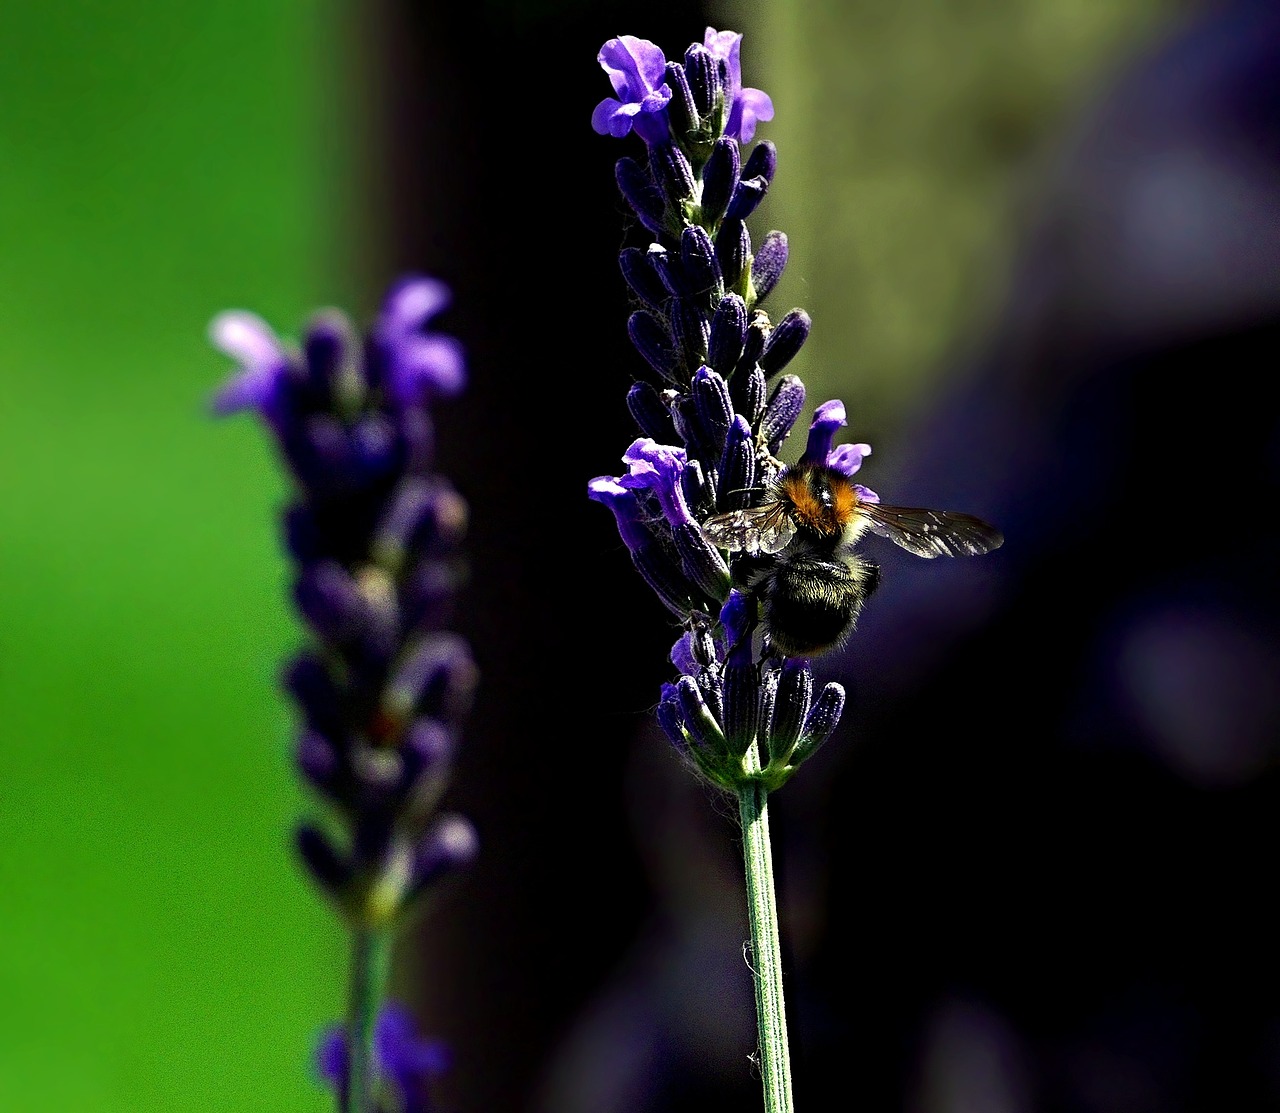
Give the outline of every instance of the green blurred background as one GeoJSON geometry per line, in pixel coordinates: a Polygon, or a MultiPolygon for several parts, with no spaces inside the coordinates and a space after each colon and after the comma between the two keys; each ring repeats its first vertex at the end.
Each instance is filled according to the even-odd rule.
{"type": "Polygon", "coordinates": [[[788,231],[792,258],[772,304],[805,306],[815,321],[799,373],[811,387],[810,399],[845,396],[855,440],[891,429],[972,344],[986,335],[1003,300],[1011,249],[1032,214],[1046,167],[1079,113],[1103,95],[1108,82],[1134,54],[1167,30],[1187,5],[1161,0],[1109,4],[1085,0],[984,0],[824,3],[787,2],[744,5],[744,72],[764,73],[759,83],[774,98],[776,117],[760,131],[779,146],[779,171],[760,223],[788,231]]]}
{"type": "MultiPolygon", "coordinates": [[[[228,365],[206,342],[207,321],[226,306],[253,309],[289,335],[317,304],[342,304],[363,320],[385,279],[367,246],[364,198],[377,174],[362,159],[368,99],[356,5],[227,0],[210,6],[127,0],[0,7],[0,522],[0,1111],[138,1113],[153,1110],[324,1110],[331,1104],[304,1066],[318,1026],[342,1010],[342,939],[286,850],[300,799],[289,774],[287,712],[273,691],[278,664],[294,638],[273,519],[282,490],[266,441],[249,418],[211,423],[203,407],[228,365]]],[[[988,2],[717,5],[717,21],[745,31],[744,77],[772,94],[779,116],[759,133],[779,143],[783,168],[758,226],[788,229],[793,261],[775,305],[804,305],[816,321],[800,370],[816,399],[844,388],[839,368],[860,384],[850,406],[878,429],[896,418],[993,300],[1017,191],[1046,139],[1084,94],[1090,79],[1174,10],[1169,3],[988,2]]],[[[589,5],[490,5],[495,33],[513,30],[535,7],[590,23],[589,5]]],[[[589,103],[552,107],[588,141],[589,103]]],[[[641,6],[631,27],[599,26],[594,38],[646,31],[641,6]]],[[[553,58],[553,67],[594,67],[594,58],[553,58]]],[[[693,14],[685,41],[701,37],[703,16],[693,14]]]]}
{"type": "Polygon", "coordinates": [[[287,713],[272,691],[279,660],[293,637],[272,516],[282,491],[265,439],[250,420],[208,421],[205,401],[229,366],[206,342],[207,321],[222,307],[249,307],[289,330],[317,303],[358,301],[349,263],[352,224],[345,219],[349,66],[339,45],[339,7],[312,3],[179,5],[129,0],[116,4],[0,5],[0,378],[0,731],[0,1109],[7,1111],[299,1110],[331,1108],[305,1066],[319,1024],[341,1013],[339,937],[287,851],[297,802],[287,760],[287,713]]]}

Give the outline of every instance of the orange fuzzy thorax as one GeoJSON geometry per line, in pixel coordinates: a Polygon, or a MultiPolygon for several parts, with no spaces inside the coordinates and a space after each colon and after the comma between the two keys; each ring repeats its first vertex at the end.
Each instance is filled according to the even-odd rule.
{"type": "Polygon", "coordinates": [[[859,501],[857,492],[851,480],[840,471],[824,466],[808,465],[790,469],[780,478],[781,497],[790,504],[790,512],[799,529],[824,537],[833,537],[843,533],[855,515],[859,501]]]}

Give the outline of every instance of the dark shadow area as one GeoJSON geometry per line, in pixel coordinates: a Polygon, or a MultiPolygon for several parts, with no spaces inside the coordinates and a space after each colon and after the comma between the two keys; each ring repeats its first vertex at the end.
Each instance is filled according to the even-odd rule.
{"type": "MultiPolygon", "coordinates": [[[[1024,245],[1001,326],[886,455],[875,485],[892,502],[970,510],[1004,529],[1005,548],[976,562],[922,562],[869,541],[886,574],[847,652],[826,664],[851,690],[846,719],[825,751],[774,799],[797,1104],[929,1113],[1213,1113],[1280,1108],[1280,922],[1269,898],[1280,825],[1278,413],[1271,389],[1280,336],[1280,8],[1258,2],[1215,5],[1134,66],[1066,141],[1024,245]]],[[[605,510],[586,499],[586,480],[615,470],[633,429],[623,400],[640,360],[625,338],[626,294],[614,260],[626,219],[611,176],[619,146],[590,131],[590,110],[608,89],[594,57],[605,38],[634,31],[674,52],[700,36],[707,19],[685,5],[546,7],[389,5],[383,78],[391,113],[387,269],[427,270],[452,285],[457,302],[440,325],[467,344],[473,385],[442,419],[440,463],[471,503],[473,580],[460,624],[482,667],[482,689],[456,771],[450,802],[477,822],[481,858],[418,935],[423,1020],[456,1047],[452,1108],[596,1113],[757,1108],[760,1095],[744,1030],[740,866],[732,815],[676,767],[650,715],[675,631],[630,564],[605,510]]]]}
{"type": "Polygon", "coordinates": [[[612,174],[623,145],[591,131],[591,110],[611,89],[595,58],[606,39],[626,32],[644,35],[676,52],[702,35],[707,17],[689,4],[427,4],[382,4],[383,29],[369,47],[381,62],[370,67],[388,122],[380,143],[390,164],[375,175],[389,193],[379,271],[425,270],[450,284],[455,302],[439,324],[467,346],[470,387],[439,419],[440,466],[471,503],[470,581],[457,626],[470,640],[482,673],[478,701],[464,734],[449,803],[473,819],[482,839],[479,858],[417,934],[412,965],[425,1028],[451,1042],[457,1059],[441,1101],[445,1108],[516,1110],[530,1108],[542,1074],[575,1018],[634,943],[652,898],[628,815],[626,775],[637,733],[649,723],[674,635],[665,612],[633,569],[609,511],[587,499],[587,480],[616,470],[635,430],[624,400],[641,362],[626,336],[627,297],[616,259],[627,217],[612,174]]]}
{"type": "Polygon", "coordinates": [[[938,567],[883,551],[886,583],[839,666],[855,694],[841,742],[781,806],[807,872],[790,880],[821,912],[795,972],[798,1105],[814,1104],[829,1087],[849,1087],[868,1108],[1109,1113],[1277,1109],[1280,1105],[1280,974],[1273,949],[1280,922],[1268,885],[1280,830],[1280,525],[1280,412],[1273,391],[1280,346],[1280,7],[1255,2],[1211,5],[1129,69],[1066,141],[1021,254],[1001,327],[894,449],[893,501],[970,509],[1001,525],[1007,544],[979,562],[938,567]],[[796,833],[821,814],[821,835],[796,833]]]}

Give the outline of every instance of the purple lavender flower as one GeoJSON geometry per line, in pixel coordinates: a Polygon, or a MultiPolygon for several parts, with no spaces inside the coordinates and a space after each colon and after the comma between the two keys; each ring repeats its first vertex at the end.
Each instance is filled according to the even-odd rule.
{"type": "MultiPolygon", "coordinates": [[[[374,1063],[379,1113],[430,1113],[435,1107],[431,1099],[431,1084],[446,1072],[450,1064],[449,1048],[441,1042],[421,1039],[416,1034],[412,1016],[403,1006],[388,1001],[380,1010],[374,1029],[374,1063]]],[[[333,1026],[323,1033],[316,1055],[316,1064],[321,1077],[331,1085],[340,1098],[345,1094],[348,1084],[350,1062],[348,1034],[343,1026],[333,1026]]]]}
{"type": "MultiPolygon", "coordinates": [[[[834,445],[834,436],[839,429],[847,425],[845,406],[842,401],[833,400],[822,404],[815,410],[805,451],[800,460],[799,464],[819,464],[831,467],[850,477],[858,472],[865,457],[872,453],[870,444],[860,443],[834,445]]],[[[862,502],[878,503],[880,499],[874,491],[860,484],[855,484],[854,488],[862,502]]]]}
{"type": "Polygon", "coordinates": [[[742,143],[747,143],[753,138],[757,122],[772,120],[774,112],[771,98],[759,89],[742,87],[741,78],[740,50],[742,35],[731,31],[717,31],[709,26],[705,33],[703,45],[718,59],[723,59],[727,64],[726,100],[730,105],[724,133],[742,143]]]}
{"type": "Polygon", "coordinates": [[[210,336],[214,345],[240,362],[241,369],[218,390],[213,399],[213,411],[221,416],[247,409],[256,410],[274,426],[276,419],[276,390],[289,369],[291,358],[287,350],[267,324],[254,314],[242,311],[227,311],[216,317],[210,327],[210,336]]]}
{"type": "Polygon", "coordinates": [[[427,322],[448,306],[452,295],[443,283],[430,278],[408,277],[395,284],[387,295],[373,334],[373,341],[386,352],[390,371],[389,393],[403,406],[419,400],[455,396],[465,386],[465,370],[462,349],[457,339],[426,331],[427,322]]]}
{"type": "Polygon", "coordinates": [[[598,55],[598,61],[609,77],[617,97],[603,99],[593,112],[592,125],[597,134],[621,137],[633,131],[648,144],[657,143],[666,137],[668,128],[666,109],[673,93],[665,81],[666,61],[660,49],[650,41],[625,35],[606,41],[598,55]]]}

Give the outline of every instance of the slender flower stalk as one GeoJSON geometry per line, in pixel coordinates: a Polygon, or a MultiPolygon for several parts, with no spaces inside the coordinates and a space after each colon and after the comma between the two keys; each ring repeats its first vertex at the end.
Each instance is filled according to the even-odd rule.
{"type": "Polygon", "coordinates": [[[741,84],[741,34],[707,28],[704,38],[671,62],[654,43],[628,35],[610,39],[597,54],[616,94],[599,102],[591,120],[597,134],[643,141],[644,159],[623,155],[615,165],[615,183],[637,220],[640,241],[623,247],[618,264],[635,302],[626,330],[645,367],[626,398],[638,434],[623,454],[624,474],[590,479],[587,494],[610,509],[634,565],[682,630],[670,654],[677,676],[662,685],[657,720],[696,774],[737,798],[741,823],[765,1113],[791,1113],[793,1102],[767,801],[832,734],[844,708],[845,690],[835,681],[816,686],[811,659],[845,640],[879,578],[876,564],[852,553],[853,542],[868,529],[923,557],[969,555],[994,549],[1002,540],[993,528],[967,515],[884,506],[873,491],[853,481],[871,446],[834,443],[847,421],[843,402],[831,400],[813,410],[805,451],[795,465],[785,465],[778,455],[805,408],[805,384],[786,370],[809,336],[811,321],[804,309],[792,308],[773,320],[763,307],[789,260],[787,236],[776,229],[754,241],[747,224],[774,179],[778,153],[767,139],[748,149],[758,123],[773,119],[773,103],[765,93],[741,84]]]}
{"type": "Polygon", "coordinates": [[[325,808],[323,817],[299,822],[296,843],[302,863],[337,912],[351,943],[346,1026],[326,1038],[320,1057],[321,1072],[335,1087],[343,1113],[426,1113],[426,1080],[442,1063],[413,1041],[407,1012],[384,1004],[388,963],[397,932],[440,879],[475,856],[476,835],[468,819],[438,809],[450,775],[461,722],[471,703],[478,674],[466,642],[446,628],[464,573],[459,551],[467,523],[467,504],[434,467],[434,406],[463,389],[464,359],[457,341],[428,330],[427,323],[448,304],[448,290],[434,279],[412,276],[393,285],[370,331],[360,336],[343,314],[330,310],[313,316],[298,347],[285,343],[258,317],[242,311],[223,312],[211,324],[211,339],[240,366],[213,398],[214,413],[255,412],[269,430],[292,486],[282,530],[293,570],[293,601],[307,637],[284,671],[284,685],[299,718],[295,766],[325,808]]]}

